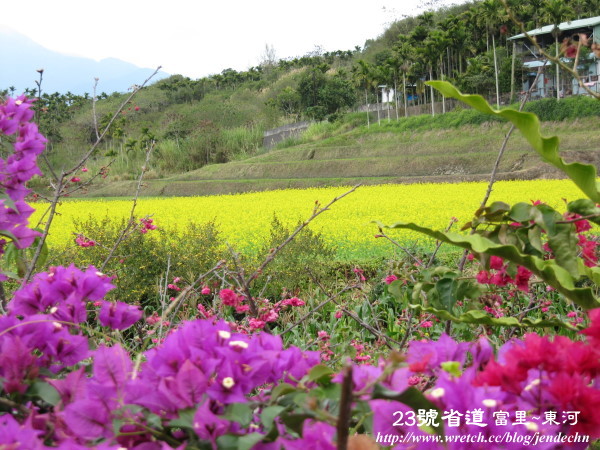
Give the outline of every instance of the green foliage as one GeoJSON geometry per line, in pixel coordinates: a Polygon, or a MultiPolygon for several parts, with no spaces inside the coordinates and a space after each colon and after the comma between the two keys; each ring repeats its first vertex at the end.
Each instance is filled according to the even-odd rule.
{"type": "Polygon", "coordinates": [[[527,103],[524,108],[525,111],[536,114],[541,121],[561,121],[567,119],[573,119],[583,117],[600,116],[600,101],[586,96],[578,96],[576,97],[569,97],[563,98],[559,101],[555,98],[547,98],[532,102],[527,103]]]}
{"type": "MultiPolygon", "coordinates": [[[[212,267],[223,255],[223,245],[215,224],[210,222],[205,224],[189,224],[182,230],[160,228],[142,235],[136,228],[123,240],[104,270],[108,274],[116,275],[114,282],[117,288],[107,295],[131,303],[137,303],[152,310],[160,310],[159,293],[158,287],[160,280],[166,277],[179,277],[191,279],[212,267]]],[[[74,246],[61,253],[58,263],[68,265],[72,263],[79,267],[93,265],[100,267],[126,225],[126,221],[115,221],[108,216],[101,220],[90,218],[84,221],[75,221],[75,229],[88,238],[96,241],[97,245],[85,248],[74,246]]]]}
{"type": "MultiPolygon", "coordinates": [[[[516,265],[525,267],[566,297],[583,308],[588,309],[599,307],[600,303],[593,288],[588,286],[580,286],[580,281],[587,278],[597,281],[599,269],[586,267],[578,257],[576,249],[577,235],[575,227],[572,223],[562,220],[562,215],[545,204],[533,205],[519,203],[511,207],[503,202],[496,202],[487,207],[482,207],[476,212],[473,220],[465,225],[462,229],[471,229],[473,234],[468,235],[452,232],[440,232],[412,223],[400,222],[388,227],[414,230],[444,242],[463,248],[478,256],[485,262],[490,255],[499,257],[516,265]],[[554,259],[543,259],[541,233],[547,236],[548,244],[554,255],[554,259]]],[[[558,155],[558,141],[557,137],[545,138],[541,136],[539,120],[534,114],[509,110],[495,111],[482,97],[475,95],[463,95],[451,84],[444,82],[430,82],[446,96],[460,99],[477,110],[510,120],[522,133],[535,150],[548,162],[563,171],[592,200],[579,200],[570,204],[570,211],[595,214],[596,204],[600,198],[596,181],[596,170],[594,166],[577,163],[567,163],[558,155]]],[[[432,300],[433,313],[448,320],[465,321],[448,314],[440,314],[440,310],[451,312],[452,303],[443,301],[442,290],[435,284],[439,300],[437,305],[432,300]]],[[[431,284],[428,294],[434,301],[436,296],[431,296],[431,284]]],[[[489,319],[483,315],[480,319],[489,319]]]]}
{"type": "Polygon", "coordinates": [[[339,112],[353,105],[356,100],[354,90],[349,80],[340,74],[328,75],[326,72],[328,68],[326,65],[320,65],[304,72],[300,79],[297,91],[300,98],[300,103],[304,109],[306,115],[310,118],[319,121],[339,112]]]}
{"type": "MultiPolygon", "coordinates": [[[[321,234],[306,228],[278,253],[276,257],[269,265],[261,278],[254,284],[260,290],[264,289],[265,297],[277,300],[284,291],[298,295],[312,283],[308,271],[319,280],[329,276],[329,266],[328,262],[332,260],[335,254],[335,249],[326,243],[321,234]]],[[[270,238],[258,254],[266,255],[288,238],[295,228],[287,227],[274,215],[271,225],[270,238]]]]}

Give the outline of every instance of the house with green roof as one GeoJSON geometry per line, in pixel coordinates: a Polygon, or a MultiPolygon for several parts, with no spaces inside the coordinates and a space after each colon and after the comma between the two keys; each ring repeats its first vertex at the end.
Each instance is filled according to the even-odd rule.
{"type": "Polygon", "coordinates": [[[589,18],[564,22],[557,26],[549,25],[510,37],[508,41],[513,41],[516,54],[520,55],[527,70],[527,76],[523,83],[523,90],[527,91],[535,80],[539,69],[541,73],[532,92],[532,97],[536,98],[585,94],[586,92],[571,74],[563,70],[559,71],[557,92],[556,65],[547,60],[540,52],[536,44],[547,53],[554,55],[556,51],[556,44],[558,43],[561,61],[567,65],[573,67],[577,61],[577,72],[585,85],[596,92],[600,92],[599,80],[600,68],[600,60],[590,48],[596,45],[600,46],[600,16],[589,18]]]}

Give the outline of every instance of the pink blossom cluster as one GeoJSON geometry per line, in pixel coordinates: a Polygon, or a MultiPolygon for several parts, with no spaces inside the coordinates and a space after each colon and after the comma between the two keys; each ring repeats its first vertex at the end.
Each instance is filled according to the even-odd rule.
{"type": "Polygon", "coordinates": [[[529,292],[529,281],[532,275],[531,271],[522,266],[518,266],[516,275],[513,279],[507,272],[508,266],[508,262],[505,263],[502,258],[495,256],[490,256],[490,271],[483,270],[478,273],[476,277],[477,281],[481,284],[492,284],[501,287],[511,284],[515,285],[518,290],[525,292],[529,292]]]}
{"type": "Polygon", "coordinates": [[[77,234],[75,239],[75,243],[79,246],[83,248],[92,247],[96,245],[96,242],[88,238],[81,234],[77,234]]]}
{"type": "MultiPolygon", "coordinates": [[[[42,175],[37,165],[37,158],[45,148],[46,139],[38,131],[37,125],[32,122],[33,116],[32,101],[23,96],[16,98],[8,98],[5,102],[0,104],[0,135],[9,142],[13,142],[13,152],[5,159],[0,157],[0,185],[9,198],[0,200],[0,229],[10,236],[15,246],[20,249],[30,247],[38,233],[28,227],[28,220],[34,210],[24,201],[30,191],[26,187],[26,183],[35,175],[42,175]]],[[[5,278],[1,273],[0,281],[5,278]]]]}
{"type": "MultiPolygon", "coordinates": [[[[280,311],[286,307],[297,307],[306,305],[304,301],[296,297],[282,300],[274,304],[267,299],[257,300],[259,305],[259,309],[257,317],[250,317],[248,320],[249,330],[260,330],[264,328],[266,324],[278,320],[280,311]]],[[[219,291],[219,297],[223,305],[233,307],[237,313],[245,313],[250,310],[250,306],[246,302],[246,298],[243,294],[238,294],[231,289],[226,288],[219,291]]],[[[206,287],[200,292],[210,294],[210,289],[206,287]]],[[[204,317],[208,317],[204,308],[200,312],[204,317]]]]}
{"type": "Polygon", "coordinates": [[[153,219],[147,217],[145,218],[141,218],[140,221],[141,226],[140,228],[140,232],[145,235],[148,231],[155,230],[157,229],[157,225],[153,224],[153,219]]]}

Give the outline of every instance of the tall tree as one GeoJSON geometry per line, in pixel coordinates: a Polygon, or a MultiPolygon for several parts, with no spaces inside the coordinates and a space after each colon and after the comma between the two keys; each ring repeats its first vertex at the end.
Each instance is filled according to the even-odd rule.
{"type": "Polygon", "coordinates": [[[500,24],[503,20],[505,11],[501,3],[497,0],[486,0],[479,5],[485,17],[486,28],[486,32],[489,37],[491,34],[494,65],[495,82],[496,92],[496,98],[497,108],[500,109],[500,96],[498,76],[498,65],[495,38],[500,24]]]}
{"type": "Polygon", "coordinates": [[[370,126],[370,105],[368,99],[369,89],[372,84],[373,74],[373,70],[371,65],[363,60],[358,60],[356,65],[352,69],[352,74],[355,84],[363,88],[364,89],[368,129],[370,126]]]}

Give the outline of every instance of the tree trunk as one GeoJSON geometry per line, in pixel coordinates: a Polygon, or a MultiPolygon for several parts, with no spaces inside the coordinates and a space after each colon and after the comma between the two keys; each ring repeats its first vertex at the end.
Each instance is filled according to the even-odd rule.
{"type": "MultiPolygon", "coordinates": [[[[440,75],[442,82],[444,79],[443,60],[441,54],[440,56],[440,75]]],[[[445,97],[442,93],[442,114],[445,114],[446,112],[446,108],[445,97]]]]}
{"type": "Polygon", "coordinates": [[[394,91],[396,115],[396,119],[398,122],[399,118],[399,114],[398,112],[399,106],[398,100],[397,85],[397,72],[394,79],[394,91]]]}
{"type": "Polygon", "coordinates": [[[497,109],[500,109],[499,85],[498,74],[497,56],[496,53],[495,38],[493,34],[492,36],[493,51],[494,61],[495,81],[496,93],[496,97],[497,109]]]}
{"type": "Polygon", "coordinates": [[[403,91],[404,101],[405,117],[408,117],[408,105],[407,101],[406,84],[406,74],[407,73],[403,72],[403,91]]]}
{"type": "Polygon", "coordinates": [[[368,91],[365,87],[365,98],[367,109],[367,123],[369,129],[370,127],[370,106],[368,102],[368,91]]]}
{"type": "MultiPolygon", "coordinates": [[[[558,63],[556,63],[556,96],[558,102],[560,99],[560,67],[558,63]]],[[[558,33],[555,37],[555,44],[556,48],[555,55],[557,59],[557,61],[559,56],[558,37],[558,33]]]]}
{"type": "MultiPolygon", "coordinates": [[[[431,102],[432,116],[435,116],[434,96],[433,88],[430,84],[430,97],[431,102]]],[[[430,64],[429,73],[430,77],[430,81],[434,80],[433,79],[432,72],[432,67],[430,64]]]]}
{"type": "Polygon", "coordinates": [[[381,125],[380,110],[379,93],[379,91],[376,87],[377,100],[377,104],[376,102],[377,108],[377,113],[378,123],[379,127],[381,125]]]}
{"type": "Polygon", "coordinates": [[[511,76],[511,88],[510,101],[511,103],[515,101],[515,75],[516,53],[516,43],[514,40],[513,43],[512,55],[511,76]]]}
{"type": "Polygon", "coordinates": [[[390,121],[390,108],[389,95],[389,91],[386,87],[385,93],[386,91],[386,98],[387,114],[388,124],[390,121]]]}

